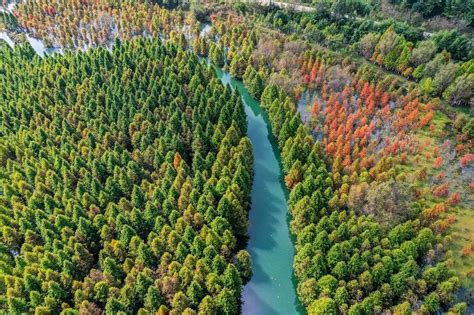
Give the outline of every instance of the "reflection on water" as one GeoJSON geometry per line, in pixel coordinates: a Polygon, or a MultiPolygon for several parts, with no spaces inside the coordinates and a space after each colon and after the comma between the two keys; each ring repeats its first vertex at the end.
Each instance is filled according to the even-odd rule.
{"type": "MultiPolygon", "coordinates": [[[[47,54],[50,55],[54,53],[59,53],[63,54],[61,49],[53,48],[47,48],[43,41],[30,36],[31,35],[25,35],[26,40],[37,54],[41,57],[43,57],[47,54]]],[[[0,43],[2,39],[3,40],[12,48],[14,48],[15,44],[15,40],[14,42],[11,37],[5,32],[0,32],[0,43]]]]}
{"type": "Polygon", "coordinates": [[[4,40],[9,46],[13,48],[14,47],[14,43],[13,41],[6,32],[0,32],[0,43],[2,39],[3,40],[4,40]]]}
{"type": "MultiPolygon", "coordinates": [[[[14,47],[15,43],[11,38],[6,32],[2,31],[1,33],[0,31],[0,43],[2,39],[3,40],[12,48],[14,47]]],[[[5,6],[0,4],[0,12],[6,12],[13,13],[13,10],[16,4],[16,1],[14,1],[9,3],[5,6]]]]}
{"type": "Polygon", "coordinates": [[[42,41],[32,37],[28,35],[26,35],[26,37],[31,46],[39,56],[44,57],[46,49],[44,44],[42,41]]]}
{"type": "Polygon", "coordinates": [[[294,255],[294,249],[289,230],[288,221],[287,192],[283,183],[279,152],[274,138],[271,133],[269,122],[266,114],[261,108],[259,103],[251,97],[242,82],[231,78],[228,73],[216,68],[218,76],[224,84],[230,84],[233,90],[237,89],[242,96],[247,116],[248,129],[247,134],[251,141],[253,147],[254,161],[254,177],[251,196],[251,209],[249,215],[249,241],[247,247],[252,259],[253,275],[250,281],[245,285],[242,297],[242,313],[247,315],[288,314],[303,314],[304,310],[297,298],[292,268],[294,255]]]}
{"type": "Polygon", "coordinates": [[[63,54],[63,50],[58,48],[46,47],[45,43],[42,40],[26,35],[27,40],[36,53],[41,57],[43,57],[46,55],[53,55],[51,54],[58,53],[63,54]]]}
{"type": "Polygon", "coordinates": [[[212,27],[210,24],[204,24],[204,25],[201,30],[200,32],[200,36],[203,37],[207,35],[211,31],[212,27]]]}
{"type": "Polygon", "coordinates": [[[15,6],[16,6],[16,2],[14,1],[15,2],[8,3],[6,6],[0,5],[0,12],[8,12],[12,13],[15,6]]]}

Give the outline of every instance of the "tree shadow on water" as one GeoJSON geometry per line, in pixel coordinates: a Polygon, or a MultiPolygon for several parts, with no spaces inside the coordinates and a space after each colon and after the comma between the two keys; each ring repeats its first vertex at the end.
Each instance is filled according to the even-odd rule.
{"type": "Polygon", "coordinates": [[[274,314],[278,314],[278,311],[259,297],[259,295],[251,286],[246,286],[243,293],[242,298],[243,302],[242,307],[242,314],[249,315],[259,315],[274,314]]]}

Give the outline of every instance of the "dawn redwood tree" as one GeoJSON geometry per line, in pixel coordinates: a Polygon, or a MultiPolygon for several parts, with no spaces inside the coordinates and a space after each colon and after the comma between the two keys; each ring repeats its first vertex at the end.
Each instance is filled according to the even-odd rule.
{"type": "MultiPolygon", "coordinates": [[[[0,234],[5,250],[0,255],[7,277],[17,278],[5,284],[4,291],[13,293],[0,308],[5,313],[23,313],[33,309],[38,313],[124,313],[179,313],[236,312],[243,284],[251,275],[251,257],[237,246],[237,239],[247,233],[247,213],[252,180],[252,154],[250,141],[244,137],[246,130],[245,113],[239,96],[219,83],[214,74],[191,53],[171,43],[163,44],[158,40],[141,38],[117,43],[112,50],[91,49],[86,52],[42,59],[32,58],[20,45],[17,52],[1,49],[0,72],[21,77],[26,87],[12,87],[13,95],[1,93],[0,99],[19,98],[26,100],[18,120],[0,126],[1,172],[9,175],[0,181],[3,188],[1,212],[8,217],[18,216],[18,225],[8,218],[0,234]],[[38,86],[34,97],[27,96],[30,85],[38,86]],[[27,157],[21,161],[13,155],[16,149],[27,157]],[[152,84],[145,83],[142,78],[154,78],[152,84]],[[207,281],[212,270],[215,281],[207,281]],[[21,292],[14,288],[23,286],[21,292]]],[[[6,100],[0,107],[1,117],[13,117],[18,110],[16,104],[6,100]]],[[[16,84],[14,79],[2,78],[0,84],[16,84]]],[[[199,49],[207,52],[207,44],[199,49]]]]}

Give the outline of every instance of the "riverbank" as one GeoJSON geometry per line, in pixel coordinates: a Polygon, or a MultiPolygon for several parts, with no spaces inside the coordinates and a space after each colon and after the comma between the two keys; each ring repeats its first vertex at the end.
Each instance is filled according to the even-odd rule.
{"type": "Polygon", "coordinates": [[[253,267],[253,276],[244,288],[242,299],[243,303],[242,310],[243,314],[303,314],[304,310],[297,297],[295,288],[296,284],[292,269],[294,254],[294,249],[288,225],[287,189],[284,185],[279,151],[274,137],[271,132],[268,117],[257,101],[251,97],[242,82],[233,78],[227,73],[215,67],[217,75],[224,84],[228,84],[241,94],[247,116],[248,128],[248,136],[252,142],[254,157],[254,181],[252,189],[250,217],[249,238],[247,249],[251,255],[253,267]]]}

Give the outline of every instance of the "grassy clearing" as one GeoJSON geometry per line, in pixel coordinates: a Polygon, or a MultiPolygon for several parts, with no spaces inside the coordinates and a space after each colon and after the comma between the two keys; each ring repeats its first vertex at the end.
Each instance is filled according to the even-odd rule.
{"type": "MultiPolygon", "coordinates": [[[[465,287],[470,288],[474,287],[474,253],[467,257],[462,257],[462,251],[466,246],[470,246],[474,241],[474,213],[465,197],[458,206],[450,206],[445,215],[454,214],[457,220],[448,230],[452,239],[447,248],[452,251],[452,257],[454,261],[454,269],[457,273],[465,287]]],[[[435,128],[425,128],[417,132],[415,136],[418,141],[423,144],[422,150],[418,155],[410,157],[407,164],[403,166],[403,171],[407,174],[414,174],[418,169],[426,168],[427,172],[428,178],[440,173],[440,169],[433,168],[433,163],[436,157],[435,152],[436,148],[441,146],[443,139],[446,139],[446,133],[453,133],[450,130],[451,119],[444,113],[440,111],[436,111],[432,123],[435,128]]],[[[424,192],[423,197],[419,200],[425,208],[431,207],[435,204],[444,201],[446,198],[438,198],[432,195],[430,189],[430,185],[428,181],[420,181],[415,178],[413,178],[424,192]]],[[[468,184],[454,181],[450,183],[453,191],[462,188],[459,186],[468,184]]],[[[473,199],[472,192],[468,198],[473,199]]]]}
{"type": "Polygon", "coordinates": [[[474,283],[474,255],[472,254],[468,257],[462,257],[461,252],[465,246],[470,246],[474,239],[474,217],[472,209],[464,207],[457,207],[456,212],[457,221],[451,228],[451,232],[452,242],[450,248],[453,252],[454,264],[454,268],[459,274],[461,281],[468,287],[473,287],[474,283]]]}

